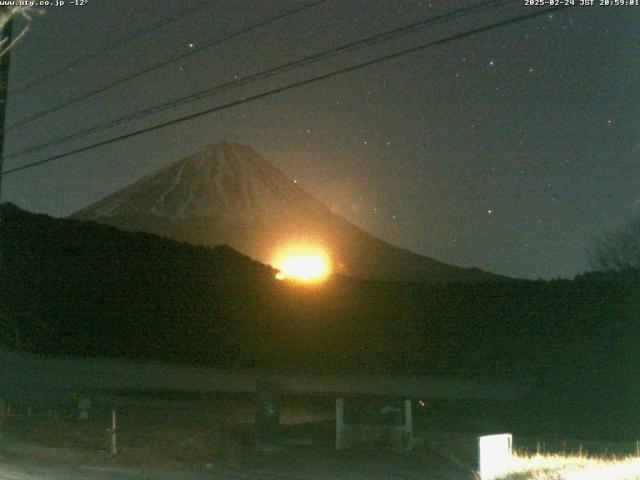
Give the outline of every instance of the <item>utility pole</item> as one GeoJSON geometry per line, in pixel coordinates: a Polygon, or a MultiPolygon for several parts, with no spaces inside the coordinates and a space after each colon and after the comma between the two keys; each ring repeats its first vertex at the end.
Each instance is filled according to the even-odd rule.
{"type": "MultiPolygon", "coordinates": [[[[0,15],[7,16],[6,22],[2,28],[0,48],[0,145],[0,206],[2,203],[2,186],[4,162],[5,119],[6,114],[7,98],[9,75],[10,57],[12,37],[12,12],[8,6],[5,6],[0,8],[0,15]]],[[[4,236],[2,231],[3,227],[3,219],[0,214],[0,271],[2,270],[3,262],[3,247],[2,240],[4,236]]],[[[0,287],[2,287],[2,281],[0,278],[0,287]]]]}
{"type": "Polygon", "coordinates": [[[13,22],[10,9],[12,7],[3,6],[0,15],[9,17],[2,29],[0,48],[2,48],[3,53],[0,57],[0,127],[2,131],[0,134],[0,204],[2,201],[2,175],[4,160],[5,126],[5,121],[7,102],[7,97],[9,78],[10,57],[11,53],[12,31],[13,22]]]}

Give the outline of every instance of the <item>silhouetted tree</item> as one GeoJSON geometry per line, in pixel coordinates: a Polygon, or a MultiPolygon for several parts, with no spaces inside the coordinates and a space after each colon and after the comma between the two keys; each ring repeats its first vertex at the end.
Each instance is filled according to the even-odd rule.
{"type": "Polygon", "coordinates": [[[624,271],[634,269],[640,269],[640,218],[637,218],[624,227],[618,228],[603,236],[597,241],[590,260],[593,268],[606,271],[624,271]]]}

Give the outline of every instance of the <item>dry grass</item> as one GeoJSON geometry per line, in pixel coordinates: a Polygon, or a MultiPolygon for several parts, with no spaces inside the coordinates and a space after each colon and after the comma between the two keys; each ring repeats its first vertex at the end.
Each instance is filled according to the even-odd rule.
{"type": "Polygon", "coordinates": [[[610,458],[581,456],[549,455],[532,455],[519,454],[514,455],[511,473],[501,477],[500,480],[640,480],[640,457],[610,458]]]}

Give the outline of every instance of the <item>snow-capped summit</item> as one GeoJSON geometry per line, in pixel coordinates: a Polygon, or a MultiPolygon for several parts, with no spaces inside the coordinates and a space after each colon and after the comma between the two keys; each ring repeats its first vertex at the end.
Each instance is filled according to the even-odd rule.
{"type": "Polygon", "coordinates": [[[197,153],[174,163],[109,196],[101,201],[75,214],[74,218],[111,218],[134,215],[149,215],[176,222],[186,219],[215,215],[221,215],[238,221],[259,222],[273,215],[286,217],[300,211],[329,213],[323,205],[301,189],[285,175],[248,147],[224,141],[209,145],[197,153]]]}
{"type": "Polygon", "coordinates": [[[336,271],[357,277],[390,280],[491,280],[495,276],[475,269],[461,269],[399,248],[382,241],[359,229],[331,211],[249,147],[224,141],[206,146],[200,151],[147,176],[94,204],[71,215],[73,219],[92,220],[134,231],[143,231],[199,245],[227,244],[256,259],[269,264],[278,250],[288,245],[303,242],[320,246],[328,252],[336,271]]]}

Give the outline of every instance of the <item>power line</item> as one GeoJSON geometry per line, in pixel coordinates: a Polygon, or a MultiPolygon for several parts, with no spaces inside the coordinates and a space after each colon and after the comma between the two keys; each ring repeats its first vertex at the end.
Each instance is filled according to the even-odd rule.
{"type": "Polygon", "coordinates": [[[259,81],[281,74],[299,67],[334,57],[338,55],[392,40],[427,26],[461,17],[490,7],[514,2],[516,0],[490,0],[472,6],[419,21],[330,49],[250,75],[214,86],[172,101],[162,103],[145,110],[136,112],[92,127],[57,138],[39,145],[27,148],[13,153],[5,158],[14,158],[39,151],[49,147],[88,136],[88,135],[144,118],[148,116],[192,102],[223,91],[259,81]]]}
{"type": "Polygon", "coordinates": [[[316,0],[301,6],[299,6],[255,23],[238,31],[232,32],[219,38],[204,44],[197,48],[190,47],[188,51],[163,61],[158,62],[150,66],[121,78],[96,89],[68,100],[55,106],[28,116],[14,123],[5,129],[5,131],[10,131],[51,113],[58,111],[71,105],[106,91],[119,85],[126,83],[139,77],[188,57],[206,49],[211,48],[231,39],[250,32],[284,18],[298,13],[326,2],[328,0],[316,0]]]}
{"type": "Polygon", "coordinates": [[[156,30],[178,21],[196,11],[206,5],[213,2],[210,0],[203,0],[185,9],[176,16],[167,18],[154,23],[134,34],[112,42],[104,46],[99,50],[82,56],[75,60],[70,62],[56,70],[31,80],[24,85],[12,91],[13,95],[19,94],[31,89],[41,83],[48,81],[101,56],[138,39],[156,30]]]}
{"type": "Polygon", "coordinates": [[[460,33],[438,40],[416,46],[354,65],[336,70],[304,80],[292,83],[248,97],[164,122],[100,142],[14,168],[4,171],[4,175],[10,174],[64,158],[80,153],[166,127],[229,108],[264,98],[296,88],[314,83],[339,75],[351,72],[426,49],[460,39],[488,32],[488,31],[518,23],[553,12],[569,8],[568,6],[558,6],[540,11],[531,13],[460,33]]]}

